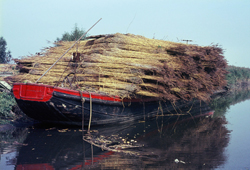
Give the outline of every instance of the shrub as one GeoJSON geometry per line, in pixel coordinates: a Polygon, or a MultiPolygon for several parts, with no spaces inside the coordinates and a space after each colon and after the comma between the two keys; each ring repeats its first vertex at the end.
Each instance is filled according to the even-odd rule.
{"type": "Polygon", "coordinates": [[[12,107],[16,105],[16,102],[12,94],[10,93],[5,92],[1,92],[0,95],[0,123],[5,122],[8,120],[14,119],[15,118],[15,114],[12,111],[12,107]]]}
{"type": "Polygon", "coordinates": [[[233,66],[228,66],[226,70],[228,71],[228,73],[226,77],[227,81],[228,81],[228,85],[234,85],[240,82],[245,81],[249,81],[250,75],[250,68],[239,67],[233,66]]]}

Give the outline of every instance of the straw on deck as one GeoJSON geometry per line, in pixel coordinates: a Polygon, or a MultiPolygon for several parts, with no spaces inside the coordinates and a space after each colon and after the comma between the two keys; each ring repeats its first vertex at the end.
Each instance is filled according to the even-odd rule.
{"type": "MultiPolygon", "coordinates": [[[[116,34],[92,36],[89,39],[79,42],[77,51],[79,54],[77,62],[72,55],[76,50],[72,49],[38,82],[51,85],[62,85],[67,88],[72,88],[90,91],[94,91],[98,93],[105,93],[109,95],[117,95],[124,98],[137,97],[154,97],[172,101],[180,99],[190,100],[196,98],[203,100],[209,99],[209,95],[226,85],[225,76],[226,73],[225,68],[227,63],[223,55],[223,50],[217,46],[209,46],[203,47],[199,46],[146,38],[141,36],[129,34],[122,34],[118,33],[116,34]],[[63,81],[68,74],[67,81],[72,81],[72,86],[67,85],[68,82],[63,81]]],[[[20,82],[27,80],[35,82],[37,78],[57,60],[74,42],[60,42],[54,47],[48,48],[41,52],[42,55],[36,55],[17,60],[17,63],[21,73],[7,79],[12,82],[20,82]]]]}

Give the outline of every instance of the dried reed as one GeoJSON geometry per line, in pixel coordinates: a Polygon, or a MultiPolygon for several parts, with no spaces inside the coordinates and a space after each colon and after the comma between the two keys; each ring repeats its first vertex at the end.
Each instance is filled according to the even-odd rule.
{"type": "MultiPolygon", "coordinates": [[[[93,36],[89,39],[78,43],[77,48],[70,50],[68,54],[49,71],[46,76],[41,79],[39,83],[54,85],[59,85],[63,84],[64,87],[98,92],[99,93],[105,93],[109,95],[117,95],[124,98],[139,97],[154,97],[174,101],[180,99],[190,100],[196,98],[203,100],[208,100],[210,94],[217,90],[221,89],[226,83],[225,78],[227,63],[223,56],[223,50],[217,46],[208,46],[204,47],[153,39],[149,39],[141,36],[129,34],[118,34],[93,36]],[[80,54],[80,59],[76,62],[73,58],[72,54],[76,52],[80,54]],[[72,86],[67,85],[67,82],[63,81],[68,74],[67,80],[72,82],[72,86]]],[[[58,42],[55,47],[51,47],[47,49],[40,55],[36,55],[16,61],[20,70],[21,74],[7,78],[12,82],[20,82],[27,80],[34,82],[75,42],[58,42]]]]}

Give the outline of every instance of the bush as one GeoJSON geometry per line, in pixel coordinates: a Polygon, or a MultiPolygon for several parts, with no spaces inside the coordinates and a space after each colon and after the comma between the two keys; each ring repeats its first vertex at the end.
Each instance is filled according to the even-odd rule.
{"type": "Polygon", "coordinates": [[[228,81],[228,85],[236,85],[238,83],[243,82],[245,82],[243,81],[248,82],[250,78],[250,68],[239,67],[233,66],[228,66],[227,69],[228,73],[226,77],[227,81],[228,81]]]}
{"type": "Polygon", "coordinates": [[[12,107],[16,105],[16,102],[13,95],[10,93],[5,92],[1,92],[0,95],[0,123],[5,122],[8,120],[11,120],[15,118],[15,114],[12,111],[12,107]]]}

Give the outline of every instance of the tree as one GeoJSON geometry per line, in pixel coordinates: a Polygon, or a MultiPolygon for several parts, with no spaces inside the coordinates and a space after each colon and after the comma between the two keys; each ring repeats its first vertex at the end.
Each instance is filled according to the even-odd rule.
{"type": "Polygon", "coordinates": [[[11,57],[11,53],[10,51],[6,52],[7,47],[6,49],[7,44],[4,38],[2,36],[0,39],[0,63],[8,63],[11,59],[12,55],[11,57]]]}
{"type": "MultiPolygon", "coordinates": [[[[74,41],[79,39],[85,32],[83,29],[79,29],[77,26],[77,24],[75,24],[75,26],[72,32],[71,33],[65,32],[62,36],[61,38],[57,38],[56,42],[57,41],[74,41]]],[[[81,39],[85,39],[87,35],[86,35],[81,39]]]]}

